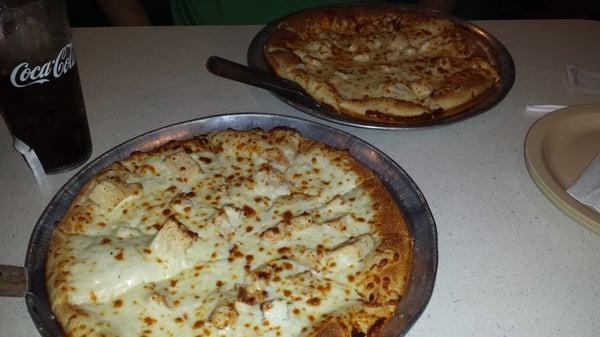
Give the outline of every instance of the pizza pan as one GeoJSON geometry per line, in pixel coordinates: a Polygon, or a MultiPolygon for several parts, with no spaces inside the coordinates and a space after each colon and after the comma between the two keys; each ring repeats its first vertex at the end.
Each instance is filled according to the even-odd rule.
{"type": "Polygon", "coordinates": [[[221,115],[184,122],[172,125],[146,133],[115,147],[97,158],[83,168],[58,191],[40,217],[31,235],[24,267],[0,266],[0,296],[25,296],[27,306],[31,317],[42,336],[47,337],[65,336],[51,312],[45,285],[45,268],[48,246],[55,225],[63,216],[74,197],[88,180],[113,162],[127,158],[133,151],[147,151],[173,140],[182,140],[210,132],[228,129],[245,130],[259,128],[266,131],[281,126],[296,129],[305,137],[339,149],[346,149],[352,156],[371,169],[381,180],[402,210],[414,244],[409,286],[392,319],[380,337],[394,337],[404,335],[424,310],[432,294],[437,267],[437,236],[435,223],[426,201],[421,192],[404,170],[388,156],[373,146],[345,132],[317,123],[301,119],[278,115],[245,113],[239,114],[221,115]]]}
{"type": "Polygon", "coordinates": [[[579,176],[600,152],[600,105],[574,105],[548,114],[536,121],[529,130],[525,140],[524,151],[525,163],[532,179],[541,191],[555,206],[572,219],[600,236],[600,213],[592,207],[584,204],[572,197],[566,190],[573,185],[579,176]]]}
{"type": "MultiPolygon", "coordinates": [[[[272,92],[275,96],[292,107],[309,114],[329,121],[355,127],[375,129],[419,129],[451,123],[476,115],[491,109],[505,97],[513,85],[515,78],[515,69],[512,57],[503,44],[492,35],[473,23],[461,19],[438,11],[415,6],[387,3],[353,3],[313,8],[305,11],[322,10],[329,8],[339,8],[359,6],[375,6],[385,8],[397,8],[419,14],[450,20],[474,38],[476,42],[487,47],[491,59],[495,60],[497,68],[501,78],[486,94],[473,105],[458,113],[422,121],[393,124],[387,124],[378,122],[358,120],[341,114],[325,106],[316,108],[314,103],[310,104],[296,97],[272,92]]],[[[296,12],[278,19],[270,23],[258,33],[250,43],[247,53],[247,61],[249,66],[261,71],[273,73],[263,54],[263,48],[273,32],[278,29],[279,24],[287,18],[302,12],[296,12]]]]}

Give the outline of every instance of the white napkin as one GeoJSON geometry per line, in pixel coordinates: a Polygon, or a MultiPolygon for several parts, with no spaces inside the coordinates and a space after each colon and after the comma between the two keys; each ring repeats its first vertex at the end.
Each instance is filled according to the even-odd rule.
{"type": "Polygon", "coordinates": [[[565,108],[565,106],[561,105],[551,105],[548,104],[544,105],[527,105],[526,108],[526,113],[537,117],[541,117],[541,116],[559,109],[565,108]]]}
{"type": "Polygon", "coordinates": [[[576,67],[577,66],[567,65],[567,75],[570,83],[573,88],[579,91],[593,93],[600,93],[600,73],[576,67]]]}
{"type": "Polygon", "coordinates": [[[567,193],[580,202],[596,209],[596,211],[600,212],[600,151],[594,159],[579,176],[572,186],[567,189],[567,193]]]}
{"type": "Polygon", "coordinates": [[[48,182],[47,177],[41,163],[34,150],[30,146],[18,139],[19,138],[14,137],[14,142],[13,146],[18,152],[22,154],[26,161],[33,174],[36,181],[40,189],[44,194],[50,191],[49,183],[48,182]]]}

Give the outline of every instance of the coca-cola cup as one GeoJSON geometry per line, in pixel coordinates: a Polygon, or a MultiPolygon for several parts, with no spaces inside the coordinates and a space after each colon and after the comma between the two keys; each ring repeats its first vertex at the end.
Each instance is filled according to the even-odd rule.
{"type": "Polygon", "coordinates": [[[36,173],[31,161],[39,160],[46,173],[58,173],[78,166],[88,159],[91,153],[91,141],[81,89],[78,71],[64,1],[60,0],[0,0],[0,112],[15,140],[15,148],[25,156],[29,164],[36,173]],[[22,151],[23,146],[32,152],[27,155],[22,151]]]}

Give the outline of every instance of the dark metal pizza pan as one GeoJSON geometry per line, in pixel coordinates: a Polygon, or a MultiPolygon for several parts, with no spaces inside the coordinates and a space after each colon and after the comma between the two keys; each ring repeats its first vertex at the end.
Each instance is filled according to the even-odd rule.
{"type": "MultiPolygon", "coordinates": [[[[316,10],[329,8],[363,6],[392,7],[428,16],[450,20],[456,24],[473,37],[481,45],[486,46],[491,57],[495,61],[501,80],[473,105],[462,111],[448,116],[437,117],[429,120],[392,124],[359,120],[341,114],[325,106],[318,108],[313,104],[308,104],[299,98],[273,92],[274,95],[289,105],[308,114],[333,122],[356,127],[376,129],[417,129],[452,123],[481,113],[490,110],[501,101],[508,94],[515,80],[515,69],[512,57],[504,45],[492,35],[480,27],[474,24],[451,15],[434,10],[422,8],[416,6],[387,3],[353,3],[316,8],[316,10]]],[[[301,12],[296,12],[278,19],[270,23],[257,34],[250,43],[247,53],[247,60],[249,67],[266,72],[273,73],[263,54],[263,48],[273,32],[278,29],[280,23],[290,17],[301,12]]]]}
{"type": "Polygon", "coordinates": [[[282,126],[298,130],[304,137],[315,140],[339,149],[344,149],[378,175],[403,212],[414,242],[410,280],[407,292],[397,307],[397,312],[380,337],[403,336],[420,315],[426,306],[432,294],[437,267],[437,238],[435,222],[426,201],[421,192],[405,171],[393,160],[375,147],[356,137],[334,128],[302,119],[278,115],[251,113],[238,114],[222,115],[188,121],[158,129],[144,134],[115,147],[92,161],[77,173],[58,191],[40,217],[31,235],[26,258],[25,267],[16,267],[0,266],[0,295],[25,296],[30,315],[41,335],[45,337],[65,336],[51,312],[45,282],[45,267],[49,242],[56,223],[62,218],[74,197],[88,180],[113,162],[127,158],[133,151],[147,151],[173,140],[182,140],[210,132],[228,129],[246,130],[256,128],[267,130],[282,126]],[[7,293],[7,276],[20,274],[25,277],[20,281],[13,281],[12,293],[7,293]]]}

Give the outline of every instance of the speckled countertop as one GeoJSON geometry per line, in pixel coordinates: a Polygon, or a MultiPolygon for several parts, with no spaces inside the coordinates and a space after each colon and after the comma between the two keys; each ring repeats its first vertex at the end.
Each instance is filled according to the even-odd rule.
{"type": "MultiPolygon", "coordinates": [[[[436,220],[439,237],[439,265],[435,289],[428,307],[409,333],[410,337],[427,336],[465,337],[471,336],[600,336],[600,237],[572,221],[546,199],[530,179],[523,158],[523,144],[526,132],[536,118],[525,113],[526,104],[561,104],[600,103],[600,94],[575,93],[567,86],[565,66],[571,64],[600,72],[600,22],[572,20],[534,21],[486,21],[478,23],[503,42],[513,56],[516,67],[516,81],[510,93],[499,105],[484,114],[450,125],[421,131],[376,131],[337,126],[375,145],[396,160],[422,189],[436,220]]],[[[77,28],[73,32],[95,156],[136,135],[166,125],[207,115],[248,111],[278,113],[314,119],[284,104],[266,91],[213,76],[204,67],[208,55],[218,55],[243,63],[248,44],[261,26],[224,26],[218,27],[77,28]]],[[[0,125],[0,264],[23,265],[30,233],[51,196],[40,193],[23,160],[12,148],[10,135],[4,125],[0,125]]],[[[18,298],[0,298],[0,336],[15,337],[39,335],[26,310],[25,300],[18,298]]],[[[50,176],[53,191],[57,190],[74,172],[50,176]]]]}

